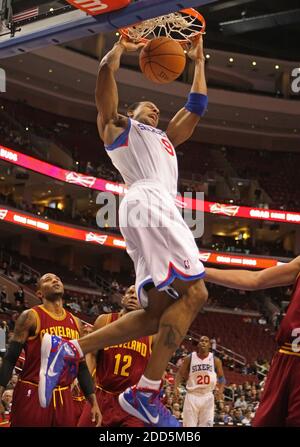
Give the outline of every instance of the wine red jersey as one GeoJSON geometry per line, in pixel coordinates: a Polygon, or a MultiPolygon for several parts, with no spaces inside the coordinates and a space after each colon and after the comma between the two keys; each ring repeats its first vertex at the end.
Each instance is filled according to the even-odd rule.
{"type": "MultiPolygon", "coordinates": [[[[151,352],[152,337],[146,336],[137,340],[133,340],[129,342],[105,348],[98,352],[96,372],[96,382],[99,387],[106,391],[113,393],[121,393],[128,387],[135,385],[143,374],[149,359],[151,352]]],[[[121,315],[117,313],[112,313],[107,316],[107,324],[117,320],[121,315]]]]}
{"type": "MultiPolygon", "coordinates": [[[[296,341],[294,340],[300,336],[300,276],[299,274],[295,284],[290,303],[288,307],[286,315],[282,321],[280,325],[279,329],[277,333],[276,340],[279,346],[283,346],[289,350],[292,350],[291,344],[296,341]]],[[[300,341],[297,346],[300,348],[300,341]]]]}
{"type": "MultiPolygon", "coordinates": [[[[79,329],[77,319],[70,313],[64,310],[63,311],[63,315],[59,317],[47,310],[43,305],[33,307],[31,310],[35,313],[37,323],[36,328],[35,335],[28,338],[24,347],[25,353],[25,360],[21,375],[20,377],[22,381],[27,381],[35,383],[38,383],[39,379],[40,362],[41,354],[41,341],[43,336],[46,332],[52,335],[56,335],[61,337],[64,339],[79,339],[79,329]]],[[[67,385],[65,376],[63,376],[59,384],[62,386],[67,385]]]]}

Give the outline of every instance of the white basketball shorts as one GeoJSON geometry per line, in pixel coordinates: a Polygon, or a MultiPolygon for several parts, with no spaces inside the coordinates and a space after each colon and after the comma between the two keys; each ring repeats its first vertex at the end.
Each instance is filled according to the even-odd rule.
{"type": "Polygon", "coordinates": [[[183,427],[212,427],[214,422],[214,396],[212,392],[210,392],[203,394],[194,394],[188,392],[185,397],[184,405],[183,410],[183,427]]]}
{"type": "Polygon", "coordinates": [[[139,301],[142,307],[147,307],[148,303],[147,293],[144,289],[145,285],[153,283],[159,291],[167,291],[174,279],[178,278],[185,281],[189,281],[205,277],[204,267],[199,258],[199,251],[192,234],[176,206],[173,198],[163,186],[154,180],[142,180],[136,182],[132,185],[121,203],[119,211],[119,219],[120,229],[125,240],[127,252],[134,262],[136,277],[136,289],[139,301]]]}

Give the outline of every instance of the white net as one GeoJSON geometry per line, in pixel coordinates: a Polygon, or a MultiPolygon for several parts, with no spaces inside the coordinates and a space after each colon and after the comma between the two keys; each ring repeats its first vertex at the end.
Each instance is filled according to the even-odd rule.
{"type": "Polygon", "coordinates": [[[129,39],[135,42],[144,39],[153,39],[159,37],[168,37],[173,39],[182,41],[190,38],[204,31],[204,25],[198,17],[189,14],[182,11],[172,13],[165,16],[158,17],[141,22],[126,29],[126,34],[129,39]]]}

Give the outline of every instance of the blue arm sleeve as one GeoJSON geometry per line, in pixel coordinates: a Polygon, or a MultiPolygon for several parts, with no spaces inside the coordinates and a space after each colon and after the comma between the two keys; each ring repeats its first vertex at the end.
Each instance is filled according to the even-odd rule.
{"type": "Polygon", "coordinates": [[[200,93],[190,93],[188,98],[188,102],[185,104],[185,108],[192,113],[194,113],[201,117],[204,115],[207,109],[208,101],[208,96],[200,93]]]}

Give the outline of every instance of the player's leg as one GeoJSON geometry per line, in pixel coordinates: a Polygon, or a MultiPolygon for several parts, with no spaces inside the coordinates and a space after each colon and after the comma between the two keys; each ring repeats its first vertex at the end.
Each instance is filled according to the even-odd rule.
{"type": "Polygon", "coordinates": [[[127,218],[138,204],[140,212],[145,216],[151,216],[150,223],[144,221],[144,225],[130,226],[123,224],[122,233],[129,243],[127,249],[129,254],[134,261],[137,281],[136,286],[138,298],[143,307],[147,307],[147,311],[157,316],[162,309],[161,302],[170,302],[170,295],[173,302],[171,306],[166,306],[164,312],[160,314],[159,327],[153,351],[144,376],[153,381],[160,381],[170,358],[185,336],[192,322],[207,299],[208,294],[204,282],[199,279],[204,277],[204,268],[199,259],[199,252],[192,234],[175,205],[174,200],[171,196],[155,185],[150,188],[145,185],[138,187],[135,195],[131,193],[131,198],[122,203],[120,211],[120,223],[123,213],[127,218]],[[166,292],[163,296],[160,291],[166,292]],[[158,224],[150,226],[154,222],[158,224]],[[127,208],[125,213],[125,204],[127,208]]]}
{"type": "MultiPolygon", "coordinates": [[[[203,280],[188,282],[184,282],[180,280],[176,279],[171,286],[183,296],[175,301],[165,310],[160,319],[158,332],[156,336],[152,354],[145,371],[144,374],[148,379],[157,381],[161,379],[170,359],[186,335],[191,324],[206,301],[208,294],[203,280]]],[[[161,294],[155,289],[148,291],[149,299],[149,308],[152,309],[152,306],[157,306],[162,299],[161,294]]]]}
{"type": "MultiPolygon", "coordinates": [[[[141,303],[147,303],[150,310],[157,306],[163,297],[159,291],[164,291],[174,298],[173,304],[166,308],[160,319],[158,332],[156,336],[154,348],[146,369],[136,388],[130,388],[120,395],[119,402],[124,410],[152,425],[161,426],[179,426],[178,421],[164,408],[159,399],[160,380],[173,353],[180,344],[197,314],[207,299],[207,293],[204,283],[201,279],[204,275],[204,268],[199,259],[199,253],[193,237],[190,231],[176,207],[172,198],[160,189],[154,187],[150,191],[142,187],[140,193],[146,200],[136,199],[145,215],[150,214],[155,217],[164,217],[164,226],[148,226],[125,229],[127,237],[132,243],[132,248],[140,253],[138,260],[145,263],[147,275],[137,288],[138,297],[141,303]],[[149,295],[145,297],[145,293],[141,285],[151,287],[151,280],[156,288],[146,291],[149,295]],[[163,207],[159,207],[159,199],[163,199],[163,207]],[[152,200],[157,198],[157,202],[152,200]]],[[[138,258],[133,254],[133,259],[138,258]]]]}
{"type": "Polygon", "coordinates": [[[198,427],[213,427],[214,419],[214,397],[213,393],[208,393],[201,396],[199,396],[199,402],[201,402],[201,407],[199,408],[198,427]]]}
{"type": "Polygon", "coordinates": [[[54,407],[52,418],[52,427],[76,427],[77,423],[74,404],[70,387],[66,389],[60,389],[54,390],[53,399],[55,398],[55,402],[53,403],[54,407]]]}
{"type": "Polygon", "coordinates": [[[289,394],[288,387],[288,377],[286,369],[286,363],[288,360],[288,356],[277,352],[274,356],[272,362],[266,381],[260,403],[251,425],[255,427],[285,426],[285,422],[287,414],[289,394]]]}
{"type": "Polygon", "coordinates": [[[287,379],[289,383],[288,409],[285,425],[291,427],[300,427],[300,383],[299,379],[300,375],[300,357],[292,355],[289,355],[287,361],[287,372],[288,376],[287,379]]]}
{"type": "Polygon", "coordinates": [[[167,301],[161,300],[159,308],[151,310],[150,309],[133,311],[124,315],[123,317],[108,325],[87,335],[79,340],[78,343],[84,355],[85,354],[97,350],[99,350],[110,345],[120,344],[144,336],[151,335],[157,332],[161,313],[172,303],[172,301],[169,296],[167,301]]]}
{"type": "Polygon", "coordinates": [[[183,409],[183,426],[186,427],[197,427],[198,425],[199,401],[201,397],[197,396],[195,396],[191,393],[187,393],[185,397],[183,409]]]}
{"type": "MultiPolygon", "coordinates": [[[[176,427],[181,425],[177,419],[161,404],[159,391],[161,383],[161,379],[171,357],[185,336],[192,322],[207,299],[207,293],[203,280],[194,281],[187,283],[179,280],[175,280],[173,285],[179,292],[183,294],[181,298],[174,299],[174,301],[164,312],[160,320],[159,329],[155,339],[154,347],[146,369],[137,386],[129,388],[119,396],[119,401],[122,408],[132,415],[139,418],[148,424],[163,427],[176,427]]],[[[157,305],[162,298],[162,294],[155,289],[148,292],[149,296],[149,307],[150,309],[157,305]]]]}
{"type": "Polygon", "coordinates": [[[11,427],[48,427],[52,425],[53,407],[51,406],[45,409],[40,407],[38,397],[38,389],[37,385],[26,383],[19,381],[14,390],[11,415],[11,427]]]}

